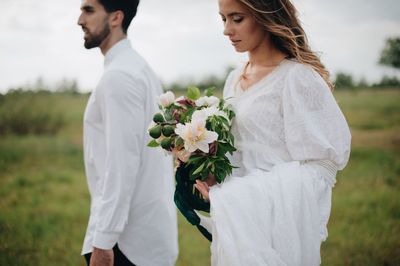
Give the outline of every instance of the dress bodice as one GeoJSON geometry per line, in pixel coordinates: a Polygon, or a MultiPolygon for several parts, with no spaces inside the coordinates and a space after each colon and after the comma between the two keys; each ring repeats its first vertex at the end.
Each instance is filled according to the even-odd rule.
{"type": "Polygon", "coordinates": [[[228,77],[224,90],[224,98],[231,98],[227,101],[232,104],[236,116],[232,125],[232,132],[235,138],[235,145],[238,150],[231,159],[234,165],[241,167],[233,174],[242,175],[254,169],[270,170],[272,166],[284,162],[295,161],[328,160],[334,163],[339,169],[343,168],[349,158],[350,144],[350,133],[346,121],[337,104],[329,88],[325,82],[312,68],[291,60],[284,60],[275,70],[244,91],[240,88],[239,79],[242,69],[233,70],[228,77]]]}

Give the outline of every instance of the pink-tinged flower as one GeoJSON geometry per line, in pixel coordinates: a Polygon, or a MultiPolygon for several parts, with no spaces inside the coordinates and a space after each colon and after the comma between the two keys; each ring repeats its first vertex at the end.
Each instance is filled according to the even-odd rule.
{"type": "Polygon", "coordinates": [[[220,101],[217,97],[213,96],[205,96],[201,97],[195,101],[196,105],[200,107],[202,106],[206,106],[211,107],[211,106],[216,107],[219,105],[220,101]]]}
{"type": "Polygon", "coordinates": [[[184,141],[184,148],[189,152],[193,152],[198,149],[206,153],[210,152],[209,151],[209,144],[217,140],[219,135],[215,132],[209,131],[205,128],[206,121],[202,119],[197,119],[199,120],[194,120],[190,123],[182,124],[177,124],[176,126],[175,133],[181,137],[184,141]]]}
{"type": "Polygon", "coordinates": [[[184,112],[181,110],[174,109],[172,114],[173,118],[177,121],[179,121],[181,117],[181,114],[184,112]]]}
{"type": "Polygon", "coordinates": [[[195,106],[195,102],[194,101],[183,96],[178,97],[175,101],[175,103],[179,106],[181,106],[185,108],[188,106],[195,106]]]}
{"type": "Polygon", "coordinates": [[[166,107],[167,107],[174,103],[175,99],[175,96],[173,92],[169,91],[165,92],[167,93],[161,94],[158,98],[158,104],[165,108],[166,107]]]}
{"type": "Polygon", "coordinates": [[[182,162],[187,162],[189,159],[192,153],[184,149],[179,150],[173,149],[172,152],[172,154],[182,162]]]}

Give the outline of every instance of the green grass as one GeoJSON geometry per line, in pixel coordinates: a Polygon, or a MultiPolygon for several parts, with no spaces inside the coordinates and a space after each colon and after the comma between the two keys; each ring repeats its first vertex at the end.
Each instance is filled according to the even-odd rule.
{"type": "MultiPolygon", "coordinates": [[[[85,265],[80,252],[89,213],[89,199],[83,165],[82,150],[82,118],[87,96],[60,95],[42,96],[51,97],[53,110],[62,113],[65,124],[55,135],[30,135],[24,136],[8,135],[0,137],[0,265],[38,265],[42,266],[63,265],[85,265]]],[[[334,92],[350,124],[353,137],[353,144],[350,162],[343,172],[339,173],[338,180],[333,193],[333,207],[329,227],[329,237],[322,247],[322,265],[400,265],[400,104],[400,90],[373,91],[361,90],[357,92],[334,92]]],[[[177,266],[201,266],[210,264],[209,243],[179,214],[179,233],[180,253],[177,266]]]]}

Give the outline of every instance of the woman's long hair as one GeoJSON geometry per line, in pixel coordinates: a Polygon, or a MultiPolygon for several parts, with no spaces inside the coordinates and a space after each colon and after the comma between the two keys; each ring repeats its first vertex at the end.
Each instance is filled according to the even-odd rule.
{"type": "Polygon", "coordinates": [[[297,16],[297,10],[289,0],[237,0],[246,6],[247,6],[257,22],[265,27],[265,28],[269,33],[273,45],[282,52],[288,55],[288,58],[296,59],[298,62],[309,65],[321,76],[333,91],[334,86],[330,79],[329,72],[321,62],[319,57],[310,49],[306,35],[297,16]]]}

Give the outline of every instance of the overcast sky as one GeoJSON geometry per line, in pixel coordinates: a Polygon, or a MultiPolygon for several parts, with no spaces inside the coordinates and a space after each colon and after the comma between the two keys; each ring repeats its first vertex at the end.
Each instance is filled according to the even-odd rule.
{"type": "MultiPolygon", "coordinates": [[[[51,84],[64,78],[77,79],[80,87],[85,91],[93,89],[102,73],[103,57],[98,49],[86,50],[83,46],[83,33],[76,23],[78,17],[81,0],[0,0],[0,9],[2,13],[0,17],[0,93],[11,87],[35,82],[38,77],[42,77],[46,83],[51,84]]],[[[237,54],[222,33],[223,28],[218,12],[217,0],[142,0],[137,15],[128,33],[133,45],[147,60],[163,81],[167,83],[178,80],[198,80],[209,75],[222,75],[228,66],[242,64],[246,59],[246,54],[237,54]]],[[[370,81],[376,81],[384,74],[398,74],[394,70],[376,65],[386,38],[400,35],[400,0],[292,0],[299,12],[301,20],[314,50],[321,52],[322,60],[331,72],[345,71],[354,75],[357,79],[363,77],[370,81]]]]}

